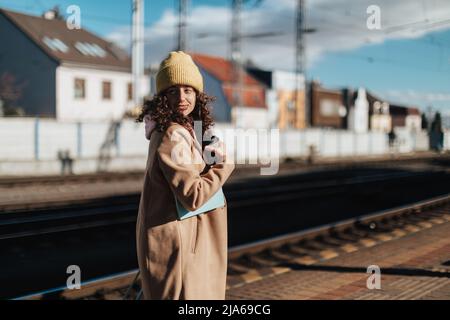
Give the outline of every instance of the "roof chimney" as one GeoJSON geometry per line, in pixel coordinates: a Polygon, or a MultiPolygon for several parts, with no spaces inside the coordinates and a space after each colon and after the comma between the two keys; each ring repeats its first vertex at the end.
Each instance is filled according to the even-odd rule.
{"type": "Polygon", "coordinates": [[[64,18],[60,15],[59,7],[57,6],[56,6],[52,9],[48,10],[44,12],[42,16],[46,19],[49,20],[60,19],[64,18]]]}

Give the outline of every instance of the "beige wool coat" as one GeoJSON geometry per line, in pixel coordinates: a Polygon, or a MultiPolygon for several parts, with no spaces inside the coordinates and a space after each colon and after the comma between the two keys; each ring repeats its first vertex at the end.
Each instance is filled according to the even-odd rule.
{"type": "Polygon", "coordinates": [[[136,228],[137,253],[143,291],[145,299],[224,299],[226,286],[227,256],[227,204],[223,207],[183,220],[178,220],[174,194],[187,210],[193,211],[203,205],[226,181],[234,169],[234,164],[227,158],[224,163],[213,165],[206,173],[202,173],[206,165],[202,158],[200,145],[183,126],[173,122],[165,132],[153,131],[150,141],[148,157],[136,228]]]}

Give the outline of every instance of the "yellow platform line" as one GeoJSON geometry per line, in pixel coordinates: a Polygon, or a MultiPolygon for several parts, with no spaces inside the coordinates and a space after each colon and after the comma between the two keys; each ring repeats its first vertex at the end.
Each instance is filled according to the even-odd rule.
{"type": "Polygon", "coordinates": [[[336,251],[328,249],[327,249],[319,252],[320,256],[325,259],[331,259],[338,256],[339,255],[336,251]]]}
{"type": "Polygon", "coordinates": [[[393,230],[392,233],[394,235],[397,237],[401,237],[406,235],[407,234],[404,230],[397,228],[393,230]]]}
{"type": "Polygon", "coordinates": [[[345,252],[350,253],[358,250],[358,247],[353,245],[354,244],[346,244],[339,247],[345,252]]]}
{"type": "Polygon", "coordinates": [[[393,237],[387,234],[381,233],[383,234],[377,234],[373,236],[381,241],[389,241],[393,239],[393,237]]]}
{"type": "Polygon", "coordinates": [[[291,271],[293,269],[286,267],[276,267],[272,268],[272,270],[274,275],[278,275],[283,273],[291,271]]]}
{"type": "Polygon", "coordinates": [[[413,225],[407,225],[403,228],[406,230],[412,233],[417,232],[421,230],[422,229],[418,227],[413,225]]]}
{"type": "Polygon", "coordinates": [[[242,275],[241,274],[241,278],[243,278],[246,283],[248,283],[263,279],[263,277],[259,272],[255,270],[251,270],[251,271],[242,275]]]}
{"type": "Polygon", "coordinates": [[[363,246],[367,247],[371,247],[377,244],[377,242],[372,239],[366,238],[362,238],[364,239],[360,239],[358,242],[362,244],[363,246]]]}
{"type": "Polygon", "coordinates": [[[428,222],[422,221],[420,222],[417,223],[417,224],[424,228],[430,228],[434,225],[433,224],[428,222]]]}
{"type": "Polygon", "coordinates": [[[440,218],[434,218],[430,219],[430,221],[436,224],[440,224],[445,223],[445,220],[440,218]]]}
{"type": "Polygon", "coordinates": [[[302,257],[296,258],[292,261],[295,261],[297,263],[306,265],[310,265],[318,262],[317,260],[309,256],[306,256],[302,257]]]}

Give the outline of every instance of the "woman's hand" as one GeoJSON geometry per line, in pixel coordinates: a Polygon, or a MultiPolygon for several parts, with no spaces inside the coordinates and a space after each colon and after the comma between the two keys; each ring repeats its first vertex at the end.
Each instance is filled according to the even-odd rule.
{"type": "Polygon", "coordinates": [[[209,145],[204,148],[204,154],[206,155],[205,160],[206,163],[210,165],[215,164],[213,163],[218,164],[225,163],[226,159],[226,151],[225,144],[221,141],[219,139],[219,141],[209,145]]]}
{"type": "Polygon", "coordinates": [[[145,136],[147,140],[150,140],[151,134],[156,125],[155,121],[151,119],[150,115],[146,114],[143,119],[145,124],[145,136]]]}

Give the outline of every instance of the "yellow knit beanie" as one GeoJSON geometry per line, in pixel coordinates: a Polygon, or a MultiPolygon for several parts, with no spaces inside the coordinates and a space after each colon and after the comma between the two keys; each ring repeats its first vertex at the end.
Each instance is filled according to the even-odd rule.
{"type": "Polygon", "coordinates": [[[203,93],[203,78],[198,68],[192,60],[191,56],[181,51],[173,51],[161,62],[159,70],[156,76],[156,86],[157,94],[161,93],[164,90],[174,85],[187,85],[192,87],[198,91],[203,93]]]}

